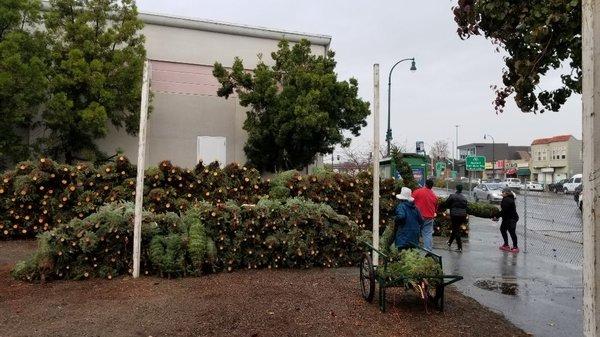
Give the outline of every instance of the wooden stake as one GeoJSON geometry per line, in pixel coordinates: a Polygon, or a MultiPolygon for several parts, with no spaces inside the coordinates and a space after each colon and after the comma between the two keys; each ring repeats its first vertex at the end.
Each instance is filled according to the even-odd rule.
{"type": "Polygon", "coordinates": [[[141,231],[143,204],[144,182],[145,160],[146,137],[149,91],[149,62],[146,60],[144,64],[143,80],[141,98],[140,121],[139,138],[136,187],[135,204],[135,208],[133,248],[133,277],[138,278],[140,274],[141,235],[141,231]]]}
{"type": "MultiPolygon", "coordinates": [[[[380,194],[379,190],[380,164],[379,145],[380,147],[380,127],[379,108],[380,102],[379,93],[380,89],[379,78],[379,64],[374,64],[374,98],[373,107],[374,125],[373,160],[373,238],[373,247],[378,250],[379,246],[379,198],[380,194]]],[[[376,267],[378,264],[378,253],[373,251],[373,263],[376,267]]]]}

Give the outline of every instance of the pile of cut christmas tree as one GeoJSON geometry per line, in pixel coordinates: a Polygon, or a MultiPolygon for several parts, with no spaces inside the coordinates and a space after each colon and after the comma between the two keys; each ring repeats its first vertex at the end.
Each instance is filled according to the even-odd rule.
{"type": "MultiPolygon", "coordinates": [[[[306,200],[293,198],[284,202],[265,199],[254,205],[239,206],[233,203],[215,205],[205,202],[200,203],[179,215],[172,213],[156,214],[148,211],[143,215],[141,268],[144,274],[159,275],[165,277],[196,275],[224,270],[229,271],[248,268],[286,268],[333,267],[354,265],[359,259],[361,251],[358,241],[363,233],[357,225],[346,217],[338,214],[327,205],[314,203],[306,200]]],[[[31,258],[18,264],[13,271],[13,277],[28,281],[62,279],[110,278],[131,273],[133,204],[129,203],[112,203],[101,207],[98,212],[83,219],[75,219],[39,236],[39,249],[31,258]]]]}
{"type": "MultiPolygon", "coordinates": [[[[357,242],[359,237],[368,240],[372,216],[372,177],[367,171],[355,176],[324,171],[303,175],[295,171],[284,172],[264,181],[256,170],[234,164],[221,168],[218,163],[199,164],[192,170],[180,168],[165,161],[145,171],[144,202],[145,206],[142,266],[145,273],[167,276],[197,275],[201,273],[244,268],[330,267],[357,264],[361,247],[357,242]]],[[[22,279],[79,279],[89,277],[112,277],[130,272],[132,212],[130,203],[135,197],[135,167],[123,156],[97,168],[85,163],[70,165],[57,164],[47,158],[18,164],[15,170],[3,173],[0,183],[0,238],[9,239],[31,237],[39,233],[40,250],[33,258],[16,266],[15,276],[22,279]]],[[[392,179],[381,181],[381,232],[385,231],[393,221],[396,197],[403,183],[392,179]]],[[[496,217],[497,207],[473,203],[468,212],[476,216],[496,217]]],[[[450,227],[443,215],[441,205],[435,232],[447,236],[450,227]]]]}
{"type": "MultiPolygon", "coordinates": [[[[107,203],[119,201],[133,201],[135,197],[136,169],[126,157],[119,157],[113,162],[97,167],[84,163],[73,165],[59,165],[44,157],[36,162],[23,162],[18,164],[14,170],[6,172],[1,176],[0,187],[0,238],[4,239],[32,237],[76,218],[82,219],[93,213],[101,206],[107,203]]],[[[182,169],[166,161],[145,171],[144,204],[150,212],[159,213],[184,211],[196,202],[203,201],[222,203],[230,200],[240,203],[256,203],[260,197],[268,193],[268,182],[262,181],[258,171],[232,163],[221,169],[216,162],[208,165],[198,164],[194,170],[182,169]]]]}
{"type": "MultiPolygon", "coordinates": [[[[232,201],[238,204],[254,204],[262,198],[283,199],[290,197],[302,197],[318,203],[324,203],[330,206],[338,213],[347,216],[362,228],[370,228],[372,214],[372,176],[368,173],[362,173],[355,177],[349,175],[322,171],[311,175],[302,175],[296,171],[288,171],[275,176],[272,181],[262,179],[258,171],[232,163],[221,169],[216,162],[208,165],[198,164],[193,170],[185,169],[172,165],[168,160],[145,171],[144,207],[152,213],[181,212],[199,202],[218,204],[232,201]]],[[[134,201],[136,168],[124,157],[119,157],[115,161],[99,167],[94,167],[85,163],[74,165],[59,165],[46,158],[33,162],[19,163],[16,168],[3,174],[0,186],[0,239],[26,238],[47,231],[74,218],[82,219],[91,214],[104,204],[119,201],[134,201]]],[[[402,186],[392,178],[381,182],[381,219],[383,227],[393,216],[396,194],[402,186]]]]}
{"type": "MultiPolygon", "coordinates": [[[[311,175],[303,175],[296,171],[289,171],[281,173],[272,179],[270,186],[270,198],[302,197],[317,203],[324,203],[330,206],[337,212],[348,217],[355,222],[362,228],[368,229],[372,227],[372,207],[373,179],[369,172],[362,172],[355,176],[320,170],[311,175]]],[[[393,219],[395,207],[397,203],[396,194],[400,192],[403,185],[400,181],[392,179],[383,179],[380,185],[380,212],[381,226],[383,227],[393,219]]]]}

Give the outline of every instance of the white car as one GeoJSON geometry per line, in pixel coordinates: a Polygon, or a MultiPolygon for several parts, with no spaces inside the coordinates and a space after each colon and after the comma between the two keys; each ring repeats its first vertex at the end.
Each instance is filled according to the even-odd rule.
{"type": "Polygon", "coordinates": [[[531,182],[527,182],[524,186],[523,184],[522,188],[528,191],[544,191],[544,187],[543,186],[541,183],[533,182],[529,181],[531,182]]]}
{"type": "Polygon", "coordinates": [[[507,178],[504,183],[505,183],[505,186],[512,189],[521,189],[522,185],[520,179],[516,178],[507,178]]]}
{"type": "Polygon", "coordinates": [[[582,183],[582,174],[577,174],[565,182],[563,185],[563,192],[566,194],[570,193],[574,193],[576,188],[582,183]]]}

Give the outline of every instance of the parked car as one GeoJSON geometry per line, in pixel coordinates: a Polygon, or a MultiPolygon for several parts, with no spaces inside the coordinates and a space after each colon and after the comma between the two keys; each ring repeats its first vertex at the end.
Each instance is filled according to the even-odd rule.
{"type": "Polygon", "coordinates": [[[521,189],[522,186],[521,181],[520,179],[516,178],[507,178],[504,182],[505,186],[512,189],[521,189]]]}
{"type": "Polygon", "coordinates": [[[566,194],[570,193],[574,193],[576,188],[582,184],[582,174],[576,174],[566,182],[564,183],[563,184],[563,192],[566,194]]]}
{"type": "Polygon", "coordinates": [[[476,201],[482,200],[486,200],[491,203],[498,202],[502,201],[502,193],[503,185],[498,183],[484,183],[477,186],[473,189],[473,194],[476,201]]]}
{"type": "Polygon", "coordinates": [[[542,184],[537,182],[534,182],[530,181],[523,185],[522,188],[528,191],[544,191],[544,188],[542,184]]]}
{"type": "Polygon", "coordinates": [[[563,184],[567,182],[570,179],[564,179],[554,183],[548,184],[548,191],[556,193],[563,192],[563,184]]]}

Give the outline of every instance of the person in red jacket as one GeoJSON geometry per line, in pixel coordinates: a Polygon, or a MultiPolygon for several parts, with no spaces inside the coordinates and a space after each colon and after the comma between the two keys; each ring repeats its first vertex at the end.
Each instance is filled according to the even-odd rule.
{"type": "Polygon", "coordinates": [[[434,183],[433,179],[427,179],[425,187],[415,190],[412,195],[414,199],[414,203],[420,212],[425,222],[421,226],[421,233],[424,248],[430,251],[433,249],[433,234],[434,222],[436,215],[438,205],[437,201],[437,197],[432,190],[434,183]]]}

